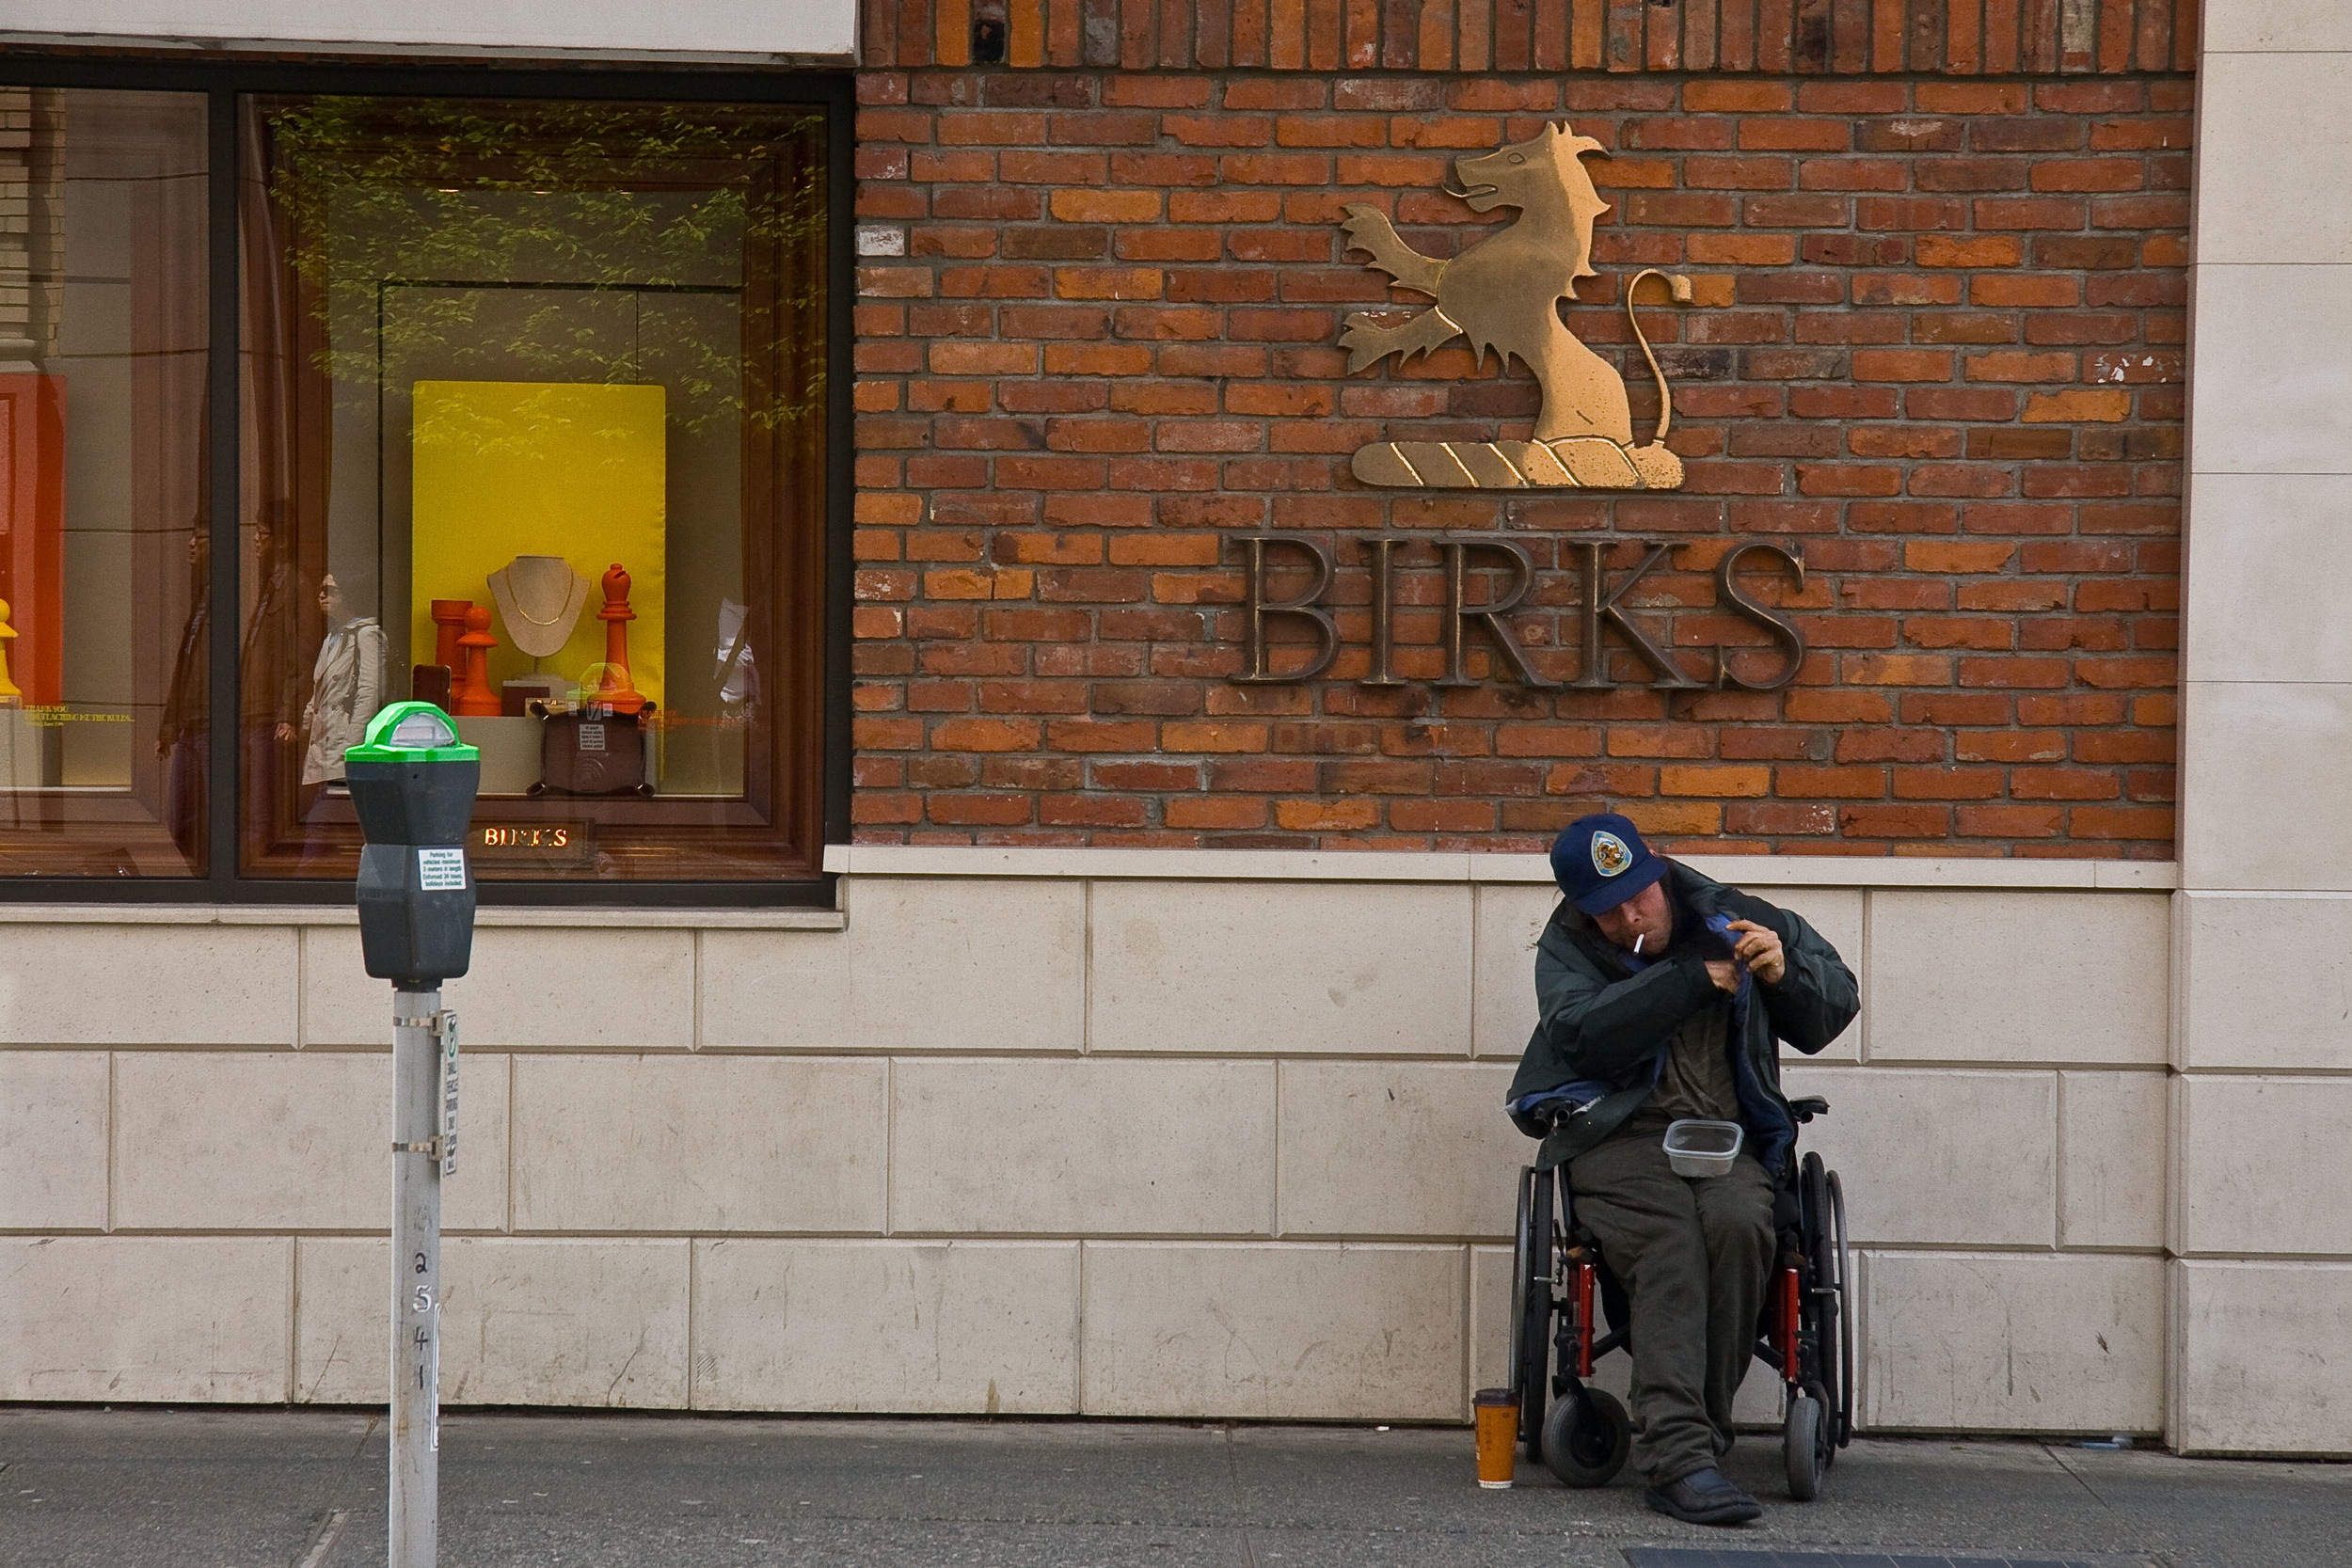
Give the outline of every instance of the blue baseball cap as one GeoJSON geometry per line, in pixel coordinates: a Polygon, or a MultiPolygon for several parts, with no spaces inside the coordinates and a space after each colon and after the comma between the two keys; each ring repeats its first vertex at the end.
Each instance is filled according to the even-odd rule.
{"type": "Polygon", "coordinates": [[[1597,915],[1630,899],[1664,877],[1668,863],[1648,849],[1635,826],[1625,816],[1614,814],[1595,814],[1579,818],[1559,834],[1549,854],[1556,881],[1572,903],[1587,916],[1597,915]]]}

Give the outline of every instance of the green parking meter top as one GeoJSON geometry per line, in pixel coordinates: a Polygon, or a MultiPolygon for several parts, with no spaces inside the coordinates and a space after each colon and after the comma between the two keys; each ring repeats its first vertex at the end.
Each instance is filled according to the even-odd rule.
{"type": "Polygon", "coordinates": [[[478,762],[479,749],[460,741],[453,721],[433,703],[407,700],[384,708],[369,721],[363,743],[346,750],[346,762],[365,763],[478,762]]]}

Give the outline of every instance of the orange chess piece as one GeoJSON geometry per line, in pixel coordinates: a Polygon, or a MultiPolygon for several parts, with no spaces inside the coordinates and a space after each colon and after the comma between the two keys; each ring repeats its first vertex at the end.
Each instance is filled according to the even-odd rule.
{"type": "Polygon", "coordinates": [[[463,672],[453,691],[453,712],[459,717],[496,717],[501,714],[501,703],[489,685],[486,669],[487,651],[497,645],[497,638],[488,631],[490,612],[486,606],[468,608],[464,617],[466,631],[455,640],[463,656],[463,672]]]}
{"type": "Polygon", "coordinates": [[[628,601],[631,578],[618,562],[602,576],[601,584],[606,603],[597,610],[597,617],[606,623],[606,652],[598,687],[590,700],[619,714],[635,714],[646,706],[646,699],[634,689],[629,668],[626,623],[637,617],[628,601]]]}
{"type": "Polygon", "coordinates": [[[10,677],[7,658],[8,641],[20,635],[10,623],[11,610],[6,601],[0,599],[0,707],[17,707],[23,705],[23,692],[10,677]]]}

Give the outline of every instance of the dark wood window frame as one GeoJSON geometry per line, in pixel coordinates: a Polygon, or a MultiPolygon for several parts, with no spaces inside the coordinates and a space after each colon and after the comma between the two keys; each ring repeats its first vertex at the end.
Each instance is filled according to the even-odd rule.
{"type": "MultiPolygon", "coordinates": [[[[823,562],[821,638],[808,640],[821,664],[802,711],[778,721],[783,748],[799,748],[815,809],[807,812],[805,873],[755,881],[487,880],[480,885],[485,905],[579,905],[657,908],[832,904],[832,879],[821,871],[822,846],[849,838],[852,312],[853,93],[849,77],[836,73],[575,68],[564,71],[473,65],[377,68],[55,57],[21,53],[0,59],[0,82],[20,86],[202,92],[208,103],[210,297],[209,432],[212,626],[240,626],[241,506],[239,103],[244,94],[572,100],[771,104],[822,113],[826,138],[826,374],[822,535],[805,554],[823,562]]],[[[333,904],[348,900],[347,882],[238,875],[241,790],[221,785],[240,778],[240,639],[215,635],[211,643],[209,875],[197,879],[0,878],[0,901],[19,903],[225,904],[333,904]]]]}

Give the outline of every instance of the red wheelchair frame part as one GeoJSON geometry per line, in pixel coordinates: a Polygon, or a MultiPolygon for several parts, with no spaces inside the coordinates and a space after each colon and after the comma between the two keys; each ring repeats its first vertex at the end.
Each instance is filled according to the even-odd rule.
{"type": "Polygon", "coordinates": [[[1800,1285],[1797,1268],[1788,1265],[1780,1271],[1780,1309],[1776,1348],[1781,1355],[1784,1379],[1793,1388],[1801,1388],[1802,1369],[1799,1362],[1798,1346],[1800,1324],[1800,1285]]]}
{"type": "Polygon", "coordinates": [[[1577,1263],[1576,1304],[1578,1333],[1578,1377],[1589,1380],[1594,1370],[1596,1266],[1588,1260],[1577,1263]]]}

